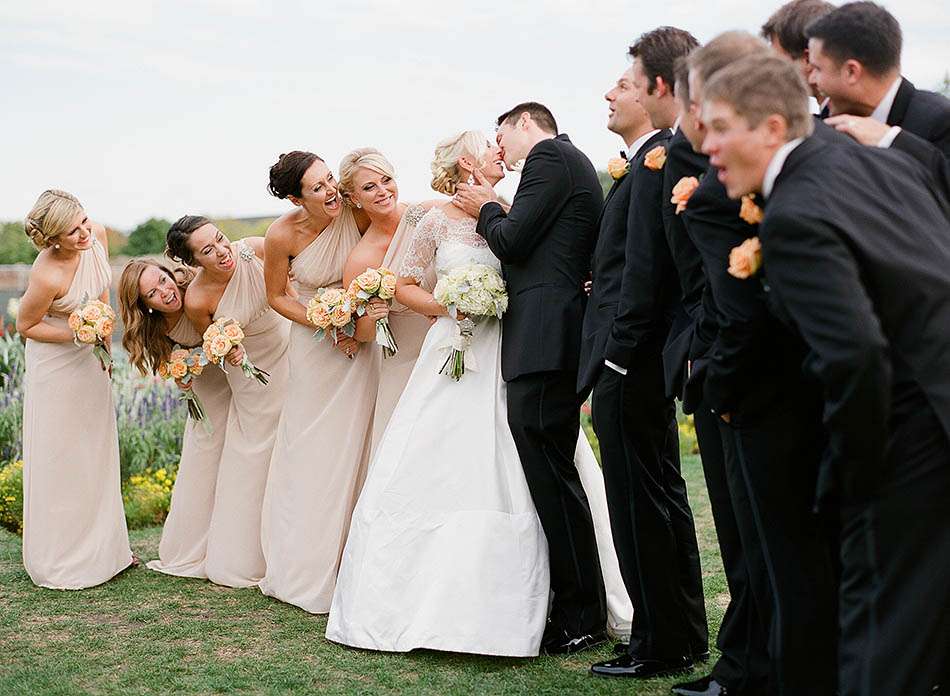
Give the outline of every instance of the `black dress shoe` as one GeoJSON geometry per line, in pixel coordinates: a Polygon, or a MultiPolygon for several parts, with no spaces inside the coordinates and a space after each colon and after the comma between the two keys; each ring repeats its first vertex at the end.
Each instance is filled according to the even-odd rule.
{"type": "Polygon", "coordinates": [[[597,676],[614,677],[649,678],[685,672],[692,668],[692,660],[688,657],[684,657],[668,660],[640,659],[627,653],[616,658],[594,664],[591,668],[591,673],[597,676]]]}
{"type": "Polygon", "coordinates": [[[694,681],[677,684],[671,688],[671,692],[680,696],[728,696],[735,693],[730,691],[724,686],[717,682],[710,674],[700,679],[694,681]]]}
{"type": "Polygon", "coordinates": [[[567,655],[576,653],[605,643],[608,639],[605,631],[577,636],[571,636],[563,631],[546,632],[542,641],[541,650],[542,654],[551,655],[567,655]]]}

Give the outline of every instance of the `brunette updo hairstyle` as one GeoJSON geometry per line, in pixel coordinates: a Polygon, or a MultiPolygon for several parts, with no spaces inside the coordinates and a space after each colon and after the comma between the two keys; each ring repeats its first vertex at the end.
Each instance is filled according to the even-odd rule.
{"type": "Polygon", "coordinates": [[[178,219],[169,229],[166,236],[166,255],[174,261],[193,267],[196,265],[191,251],[187,245],[187,240],[194,231],[207,224],[213,223],[208,217],[193,215],[187,215],[178,219]]]}
{"type": "Polygon", "coordinates": [[[302,178],[314,161],[325,161],[314,153],[303,151],[293,151],[288,153],[280,155],[277,162],[270,167],[268,190],[274,196],[280,199],[285,199],[289,196],[300,197],[302,192],[301,183],[302,178]]]}

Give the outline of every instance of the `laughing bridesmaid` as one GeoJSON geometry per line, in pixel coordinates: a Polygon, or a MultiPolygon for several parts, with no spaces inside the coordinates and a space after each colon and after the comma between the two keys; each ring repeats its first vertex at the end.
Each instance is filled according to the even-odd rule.
{"type": "MultiPolygon", "coordinates": [[[[410,205],[401,203],[393,166],[377,149],[359,148],[346,155],[340,164],[340,188],[349,204],[366,215],[370,224],[364,235],[347,259],[342,279],[346,287],[358,275],[369,268],[386,267],[398,273],[416,226],[434,202],[410,205]]],[[[367,314],[358,321],[355,337],[380,365],[379,385],[373,421],[373,449],[379,441],[391,414],[408,381],[431,323],[429,318],[414,312],[394,299],[389,309],[382,300],[375,299],[370,302],[367,314]],[[375,344],[375,321],[387,316],[399,350],[395,356],[383,359],[381,347],[375,344]]],[[[430,291],[434,286],[435,276],[431,269],[423,269],[430,291]]]]}
{"type": "MultiPolygon", "coordinates": [[[[193,389],[204,409],[204,423],[199,424],[189,417],[186,423],[180,459],[168,517],[165,522],[159,547],[159,559],[148,563],[147,568],[168,574],[186,577],[206,578],[205,560],[219,464],[224,444],[231,394],[226,375],[220,370],[207,368],[184,388],[193,389]]],[[[138,259],[129,262],[121,275],[118,288],[118,298],[124,329],[122,340],[132,365],[143,374],[157,374],[160,365],[168,360],[175,344],[190,349],[202,344],[202,338],[185,315],[183,301],[185,289],[195,273],[187,268],[172,269],[152,260],[138,259]]]]}
{"type": "Polygon", "coordinates": [[[208,579],[217,584],[235,587],[257,586],[265,572],[265,562],[261,547],[261,509],[274,442],[274,436],[287,389],[287,349],[290,324],[269,307],[265,290],[263,264],[263,239],[258,237],[231,243],[209,219],[198,216],[184,216],[170,227],[166,240],[169,254],[175,259],[198,269],[185,294],[185,314],[201,335],[215,319],[234,319],[242,326],[245,336],[243,348],[256,366],[271,374],[267,386],[245,376],[240,368],[229,367],[226,374],[232,395],[208,534],[205,569],[208,579]]]}
{"type": "Polygon", "coordinates": [[[362,485],[369,454],[369,433],[377,386],[377,363],[374,353],[347,336],[317,342],[313,337],[315,328],[306,318],[306,305],[320,287],[341,287],[344,261],[360,239],[360,229],[352,211],[344,208],[335,178],[322,159],[312,153],[297,151],[282,155],[270,170],[270,191],[278,198],[289,200],[295,207],[272,224],[266,234],[265,268],[269,301],[275,310],[292,321],[289,355],[291,377],[278,430],[264,504],[262,538],[268,572],[259,585],[263,593],[315,613],[328,613],[353,508],[362,485]],[[294,279],[294,293],[285,288],[288,272],[294,279]]]}
{"type": "Polygon", "coordinates": [[[81,589],[101,584],[137,561],[131,553],[121,495],[117,429],[110,374],[94,355],[92,346],[75,344],[66,318],[87,298],[97,298],[107,303],[111,277],[105,228],[91,221],[74,195],[59,190],[44,191],[25,220],[26,233],[40,252],[34,263],[17,318],[17,329],[26,339],[25,395],[23,408],[24,492],[23,563],[34,584],[53,589],[81,589]]]}

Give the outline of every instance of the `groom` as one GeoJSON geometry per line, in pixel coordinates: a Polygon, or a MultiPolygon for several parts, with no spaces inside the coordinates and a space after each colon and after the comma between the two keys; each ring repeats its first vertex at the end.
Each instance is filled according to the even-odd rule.
{"type": "Polygon", "coordinates": [[[502,372],[507,385],[508,419],[537,511],[549,542],[553,606],[541,649],[548,654],[570,654],[605,641],[606,605],[591,513],[573,459],[579,431],[579,399],[576,388],[581,330],[586,300],[581,288],[589,273],[591,249],[602,202],[602,191],[592,163],[557,128],[552,112],[538,102],[521,103],[498,118],[496,139],[508,170],[524,159],[520,183],[510,210],[506,211],[485,179],[479,175],[477,185],[460,185],[454,204],[478,219],[477,230],[503,265],[510,303],[503,320],[502,372]]]}

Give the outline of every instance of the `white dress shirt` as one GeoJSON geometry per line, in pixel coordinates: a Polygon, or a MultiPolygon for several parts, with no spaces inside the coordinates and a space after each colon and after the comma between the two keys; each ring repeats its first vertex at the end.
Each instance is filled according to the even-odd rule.
{"type": "Polygon", "coordinates": [[[820,115],[821,111],[821,107],[817,99],[813,96],[808,96],[808,101],[809,111],[811,115],[820,115]]]}
{"type": "Polygon", "coordinates": [[[804,138],[796,138],[786,143],[777,150],[768,164],[763,180],[762,187],[762,193],[764,198],[768,198],[772,191],[776,180],[781,172],[788,157],[794,149],[803,142],[804,138]]]}
{"type": "MultiPolygon", "coordinates": [[[[886,124],[888,116],[893,106],[899,88],[902,81],[902,77],[898,76],[893,83],[872,113],[869,117],[881,123],[886,124]]],[[[901,131],[900,126],[892,126],[877,144],[878,147],[885,148],[890,147],[894,140],[901,131]]]]}

